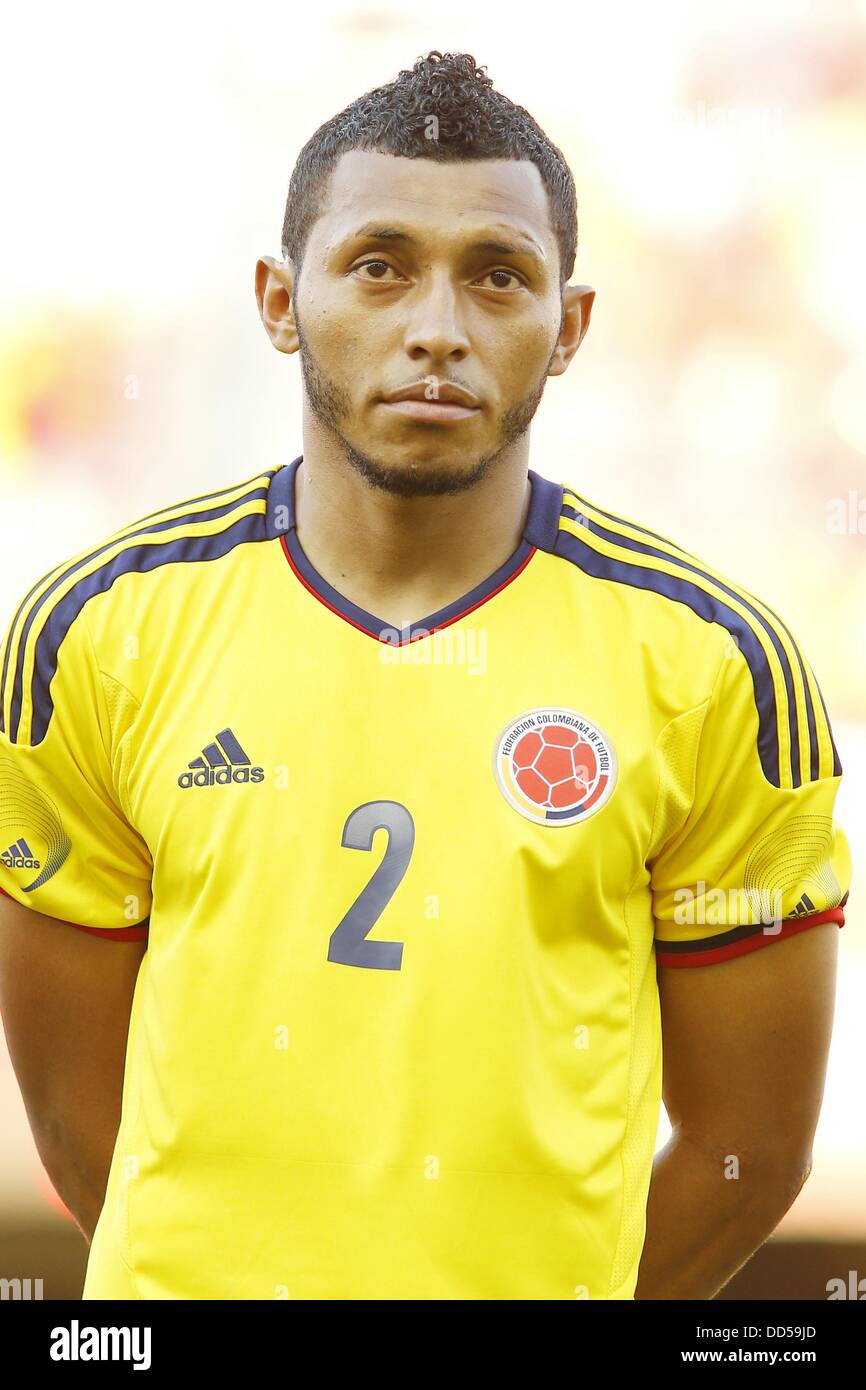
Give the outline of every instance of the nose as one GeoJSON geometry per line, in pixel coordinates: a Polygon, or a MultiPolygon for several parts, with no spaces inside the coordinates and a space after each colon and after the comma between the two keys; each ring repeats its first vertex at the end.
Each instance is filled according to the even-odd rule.
{"type": "Polygon", "coordinates": [[[448,274],[443,272],[425,277],[408,302],[408,318],[405,335],[405,348],[409,357],[416,361],[426,359],[436,362],[465,359],[470,349],[459,300],[460,291],[453,284],[448,274]]]}

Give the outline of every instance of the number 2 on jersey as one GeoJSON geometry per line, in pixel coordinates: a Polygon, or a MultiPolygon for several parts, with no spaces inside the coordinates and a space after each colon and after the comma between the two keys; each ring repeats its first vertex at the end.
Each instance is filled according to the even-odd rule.
{"type": "Polygon", "coordinates": [[[401,969],[403,943],[394,941],[370,941],[367,937],[399,885],[406,871],[414,846],[415,830],[412,816],[404,805],[392,801],[373,801],[357,807],[347,818],[342,835],[342,847],[371,851],[375,830],[384,828],[388,833],[388,844],[383,858],[370,879],[349,908],[330,938],[328,956],[330,962],[365,968],[395,970],[401,969]]]}

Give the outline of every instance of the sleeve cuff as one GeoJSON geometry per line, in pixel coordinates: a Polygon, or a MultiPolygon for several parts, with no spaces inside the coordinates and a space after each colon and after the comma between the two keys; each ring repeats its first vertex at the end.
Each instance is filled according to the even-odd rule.
{"type": "Polygon", "coordinates": [[[714,964],[763,948],[818,924],[832,922],[841,928],[845,922],[843,905],[820,912],[791,918],[781,923],[779,930],[768,931],[762,923],[733,928],[714,936],[698,940],[672,942],[655,938],[656,964],[669,968],[684,968],[714,964]]]}
{"type": "MultiPolygon", "coordinates": [[[[107,939],[117,941],[145,940],[148,938],[149,916],[141,922],[124,928],[95,928],[72,922],[65,919],[54,919],[76,930],[86,932],[107,939]]],[[[19,901],[1,887],[0,893],[12,901],[19,901]]]]}

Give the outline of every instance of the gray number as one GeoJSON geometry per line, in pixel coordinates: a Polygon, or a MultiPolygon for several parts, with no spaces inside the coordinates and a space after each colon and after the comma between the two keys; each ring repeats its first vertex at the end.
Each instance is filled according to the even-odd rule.
{"type": "Polygon", "coordinates": [[[404,875],[413,851],[415,832],[412,816],[406,807],[393,801],[375,801],[358,806],[347,818],[342,835],[342,846],[370,852],[376,829],[388,830],[388,842],[384,857],[331,936],[328,953],[328,961],[364,968],[397,970],[401,968],[403,943],[394,941],[370,941],[366,937],[386,907],[404,875]]]}

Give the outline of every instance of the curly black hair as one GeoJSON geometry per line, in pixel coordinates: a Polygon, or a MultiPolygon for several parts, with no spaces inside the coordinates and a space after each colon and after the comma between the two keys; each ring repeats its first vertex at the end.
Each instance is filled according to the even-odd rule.
{"type": "Polygon", "coordinates": [[[310,229],[321,211],[328,179],[340,156],[350,150],[373,150],[401,157],[453,161],[500,159],[529,160],[537,166],[547,191],[552,226],[558,241],[561,285],[565,285],[573,271],[577,245],[577,217],[574,178],[560,150],[551,142],[528,112],[495,90],[491,80],[470,54],[433,51],[418,59],[411,70],[402,70],[396,80],[366,93],[319,127],[301,150],[290,180],[282,234],[282,253],[300,269],[310,229]]]}

